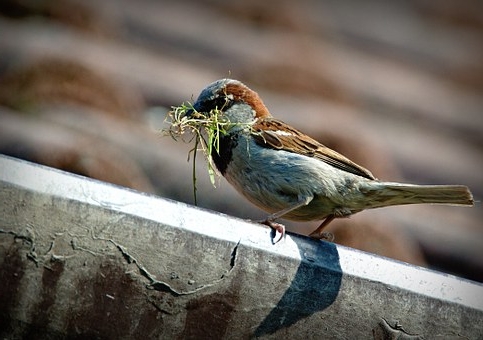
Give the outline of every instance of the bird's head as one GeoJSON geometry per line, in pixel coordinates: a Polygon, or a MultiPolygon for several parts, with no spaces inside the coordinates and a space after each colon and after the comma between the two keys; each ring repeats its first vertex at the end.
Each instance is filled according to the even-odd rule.
{"type": "Polygon", "coordinates": [[[193,112],[199,112],[205,115],[216,114],[220,114],[231,123],[237,124],[238,123],[245,124],[253,122],[259,118],[264,118],[272,116],[257,93],[249,88],[238,80],[228,79],[220,79],[210,84],[205,88],[201,92],[193,106],[193,112]]]}

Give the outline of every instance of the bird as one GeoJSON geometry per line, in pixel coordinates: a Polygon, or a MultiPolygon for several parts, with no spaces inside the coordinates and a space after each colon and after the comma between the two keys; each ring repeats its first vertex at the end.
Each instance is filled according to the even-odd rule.
{"type": "Polygon", "coordinates": [[[275,221],[280,218],[295,221],[323,221],[309,236],[316,239],[330,239],[330,233],[324,233],[325,227],[336,218],[342,218],[369,209],[397,205],[418,204],[422,203],[473,206],[473,197],[468,187],[463,185],[422,185],[380,181],[368,170],[284,122],[273,117],[257,93],[238,80],[223,78],[215,81],[204,88],[186,115],[190,116],[197,112],[207,115],[220,115],[216,118],[230,123],[229,128],[219,135],[216,148],[211,148],[211,158],[218,171],[242,196],[268,214],[265,220],[259,222],[272,228],[272,243],[276,243],[285,237],[285,226],[275,221]],[[277,240],[274,239],[277,232],[281,235],[277,240]]]}

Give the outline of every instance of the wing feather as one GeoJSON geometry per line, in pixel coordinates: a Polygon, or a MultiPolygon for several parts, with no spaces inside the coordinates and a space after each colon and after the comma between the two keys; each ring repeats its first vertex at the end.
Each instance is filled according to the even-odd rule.
{"type": "Polygon", "coordinates": [[[253,126],[253,136],[255,140],[260,146],[297,153],[309,157],[313,157],[342,170],[370,179],[375,179],[371,172],[363,167],[353,162],[344,156],[318,142],[281,121],[271,118],[258,119],[253,126]]]}

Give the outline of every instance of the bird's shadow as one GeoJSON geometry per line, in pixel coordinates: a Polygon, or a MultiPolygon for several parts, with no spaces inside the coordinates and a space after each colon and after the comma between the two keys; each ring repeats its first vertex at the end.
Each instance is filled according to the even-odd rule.
{"type": "Polygon", "coordinates": [[[258,327],[253,335],[256,337],[271,334],[282,328],[289,327],[299,321],[325,309],[331,305],[336,299],[341,285],[342,275],[337,247],[332,243],[323,241],[317,242],[307,242],[306,238],[293,235],[292,238],[297,245],[300,252],[301,261],[296,273],[289,287],[285,292],[280,300],[258,327]]]}

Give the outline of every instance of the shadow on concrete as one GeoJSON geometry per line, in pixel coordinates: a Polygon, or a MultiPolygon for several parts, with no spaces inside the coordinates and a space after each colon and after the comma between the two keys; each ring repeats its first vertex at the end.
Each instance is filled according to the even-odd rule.
{"type": "Polygon", "coordinates": [[[282,328],[289,327],[299,321],[325,309],[331,305],[336,299],[341,285],[342,277],[342,271],[340,266],[339,255],[335,244],[329,242],[321,241],[317,243],[312,243],[308,247],[306,241],[302,242],[302,237],[292,236],[293,240],[297,243],[302,260],[290,286],[275,307],[263,321],[256,330],[254,336],[258,337],[268,334],[272,334],[282,328]]]}

